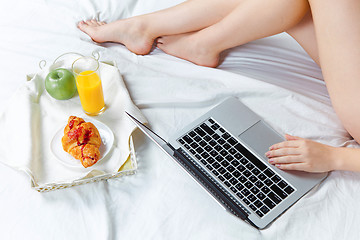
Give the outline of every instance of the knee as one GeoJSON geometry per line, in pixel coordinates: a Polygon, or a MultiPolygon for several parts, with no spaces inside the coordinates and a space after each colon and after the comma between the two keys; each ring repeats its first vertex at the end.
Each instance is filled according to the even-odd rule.
{"type": "Polygon", "coordinates": [[[296,0],[288,1],[290,0],[285,0],[285,8],[289,10],[288,11],[286,17],[291,21],[287,21],[289,25],[285,28],[290,29],[296,26],[304,17],[309,11],[310,7],[308,1],[306,0],[296,0]]]}
{"type": "Polygon", "coordinates": [[[291,35],[297,35],[297,33],[307,32],[309,28],[310,29],[313,30],[313,21],[312,16],[310,11],[308,10],[305,14],[301,19],[300,21],[299,21],[294,25],[285,31],[291,35]]]}
{"type": "Polygon", "coordinates": [[[358,123],[360,122],[360,118],[359,121],[344,123],[344,127],[355,141],[360,144],[360,125],[358,123]]]}
{"type": "Polygon", "coordinates": [[[336,112],[339,118],[343,125],[346,130],[356,142],[360,144],[360,111],[357,111],[356,108],[353,108],[348,105],[337,106],[333,104],[336,112]]]}

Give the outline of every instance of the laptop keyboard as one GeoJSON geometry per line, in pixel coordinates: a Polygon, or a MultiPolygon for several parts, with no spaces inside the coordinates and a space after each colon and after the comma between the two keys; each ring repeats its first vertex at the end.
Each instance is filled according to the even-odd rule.
{"type": "Polygon", "coordinates": [[[284,179],[251,153],[235,138],[227,131],[223,128],[213,119],[209,119],[200,124],[185,135],[177,140],[182,145],[206,168],[211,172],[212,176],[217,179],[242,202],[260,217],[263,217],[286,198],[295,191],[284,179]]]}

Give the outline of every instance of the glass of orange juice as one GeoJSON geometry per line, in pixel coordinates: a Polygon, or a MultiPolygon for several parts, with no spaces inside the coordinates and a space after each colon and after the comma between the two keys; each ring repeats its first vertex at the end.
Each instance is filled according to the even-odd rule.
{"type": "Polygon", "coordinates": [[[103,92],[102,85],[99,72],[99,62],[95,58],[91,57],[81,57],[73,62],[72,67],[72,71],[74,72],[76,81],[77,88],[83,110],[87,115],[94,116],[101,114],[105,111],[105,105],[103,92]]]}

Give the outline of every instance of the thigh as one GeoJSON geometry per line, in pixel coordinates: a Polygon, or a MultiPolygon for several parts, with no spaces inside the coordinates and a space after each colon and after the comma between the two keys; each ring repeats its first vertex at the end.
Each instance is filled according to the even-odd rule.
{"type": "Polygon", "coordinates": [[[358,0],[309,0],[312,13],[319,53],[319,59],[324,77],[334,108],[345,127],[354,138],[360,143],[360,109],[358,106],[360,99],[360,1],[358,0]]]}
{"type": "Polygon", "coordinates": [[[286,31],[289,35],[293,37],[303,48],[317,64],[320,66],[318,49],[314,26],[312,16],[310,11],[308,11],[308,12],[304,17],[298,24],[291,28],[286,31]]]}

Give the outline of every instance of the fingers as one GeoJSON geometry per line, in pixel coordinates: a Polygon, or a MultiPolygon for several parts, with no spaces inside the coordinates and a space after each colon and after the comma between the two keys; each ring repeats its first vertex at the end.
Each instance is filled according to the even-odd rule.
{"type": "Polygon", "coordinates": [[[278,149],[287,148],[295,148],[299,147],[299,143],[295,141],[283,141],[285,142],[281,142],[273,145],[269,148],[270,151],[278,149]]]}
{"type": "Polygon", "coordinates": [[[304,171],[308,171],[308,169],[305,163],[294,163],[290,164],[276,164],[275,166],[280,169],[283,170],[289,170],[304,171]]]}
{"type": "Polygon", "coordinates": [[[268,156],[269,160],[268,160],[270,164],[277,166],[285,164],[287,165],[289,164],[300,163],[302,162],[301,157],[299,150],[296,149],[296,151],[292,151],[292,149],[288,150],[289,149],[280,149],[282,150],[269,151],[266,155],[268,156]]]}
{"type": "Polygon", "coordinates": [[[329,164],[323,160],[327,158],[329,152],[328,147],[319,143],[306,139],[294,136],[289,135],[285,135],[286,141],[275,144],[271,146],[269,151],[264,154],[268,157],[269,163],[273,165],[282,170],[294,170],[310,172],[323,172],[331,170],[331,167],[328,167],[329,164]]]}
{"type": "Polygon", "coordinates": [[[301,158],[301,153],[299,149],[300,148],[283,148],[279,149],[266,152],[266,155],[269,159],[269,163],[283,170],[302,170],[304,169],[300,168],[304,166],[298,164],[302,163],[301,158]]]}
{"type": "Polygon", "coordinates": [[[301,158],[297,155],[293,155],[295,156],[286,156],[271,158],[269,159],[269,163],[282,170],[290,170],[307,171],[308,167],[307,163],[303,162],[301,158]]]}
{"type": "Polygon", "coordinates": [[[265,153],[265,155],[269,158],[284,156],[294,155],[298,155],[302,153],[301,152],[299,148],[295,147],[282,147],[277,149],[271,150],[265,153]]]}
{"type": "Polygon", "coordinates": [[[273,145],[268,149],[272,150],[282,148],[287,148],[291,147],[296,148],[294,147],[299,147],[299,142],[295,140],[305,140],[299,137],[286,134],[285,137],[287,141],[284,141],[273,145]]]}
{"type": "Polygon", "coordinates": [[[290,134],[285,134],[286,141],[287,139],[288,141],[295,140],[302,140],[302,138],[296,136],[288,135],[290,134]]]}
{"type": "Polygon", "coordinates": [[[294,155],[292,156],[284,156],[271,158],[269,159],[269,163],[270,163],[274,165],[279,164],[283,164],[296,163],[300,162],[299,159],[298,155],[294,155]]]}
{"type": "Polygon", "coordinates": [[[285,137],[287,141],[281,142],[273,145],[269,148],[270,150],[264,154],[269,158],[269,163],[274,165],[280,169],[285,170],[304,170],[305,167],[303,162],[301,162],[300,155],[301,155],[300,144],[298,140],[302,140],[302,138],[286,134],[285,137]]]}

